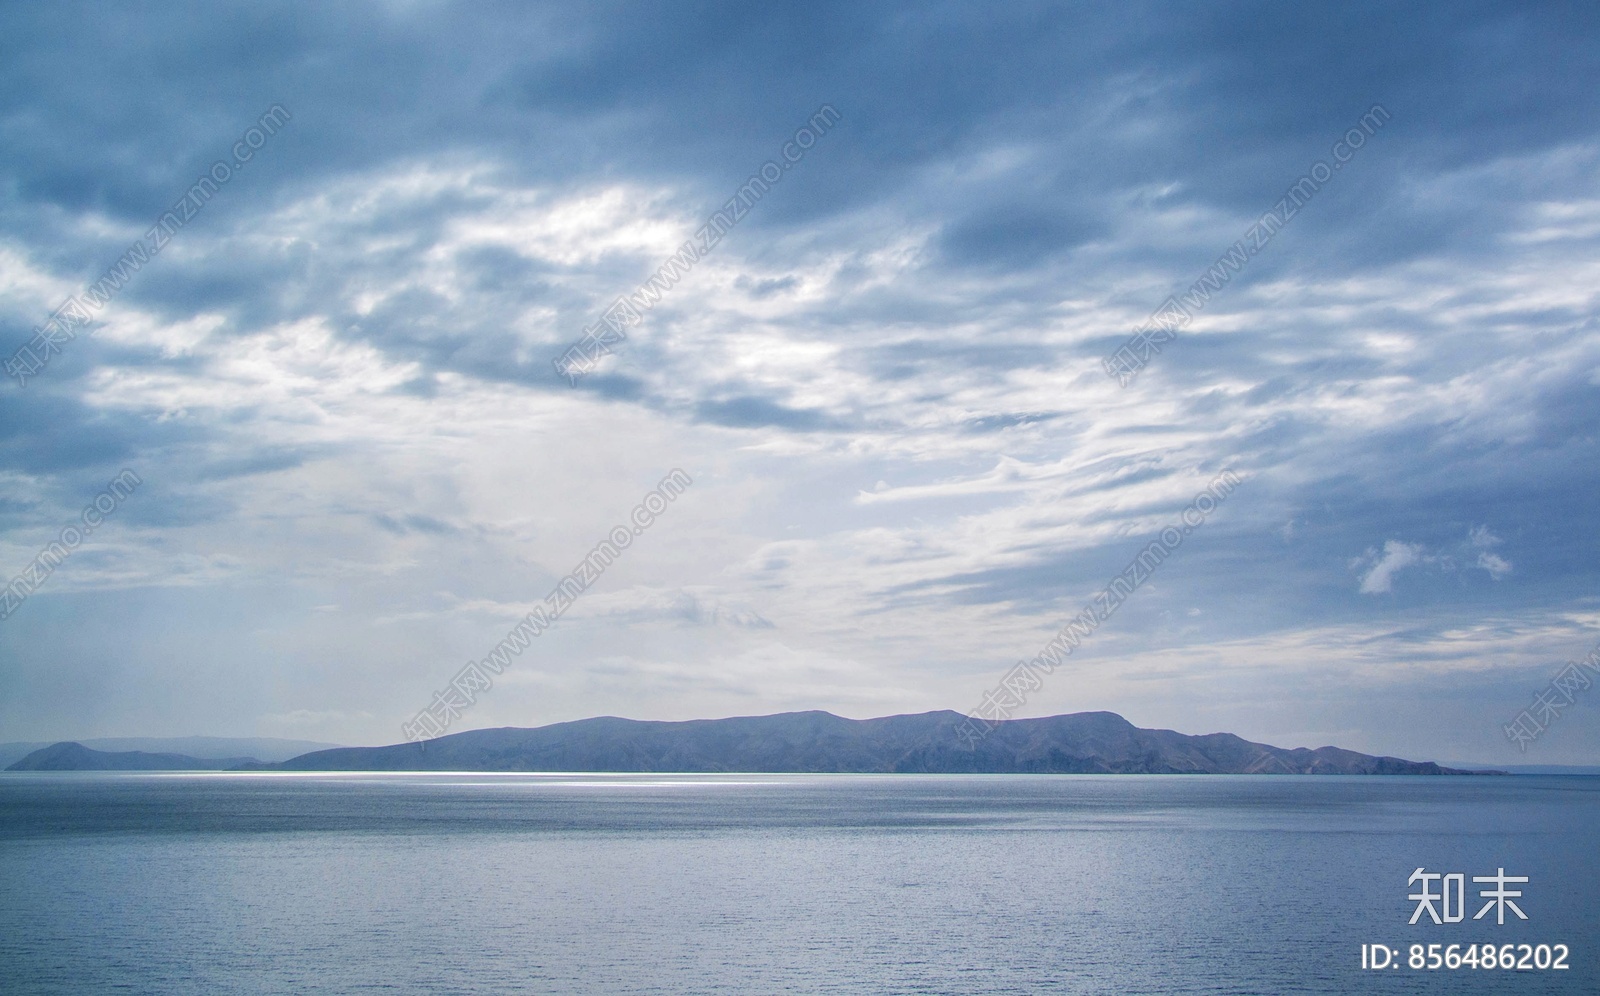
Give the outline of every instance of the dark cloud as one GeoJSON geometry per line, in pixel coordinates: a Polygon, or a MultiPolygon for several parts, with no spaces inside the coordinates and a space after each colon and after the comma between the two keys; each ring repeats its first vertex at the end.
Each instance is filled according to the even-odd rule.
{"type": "Polygon", "coordinates": [[[724,400],[703,402],[695,410],[696,417],[707,422],[737,428],[776,427],[799,431],[811,431],[842,428],[835,419],[820,411],[792,408],[765,398],[753,396],[741,396],[724,400]]]}

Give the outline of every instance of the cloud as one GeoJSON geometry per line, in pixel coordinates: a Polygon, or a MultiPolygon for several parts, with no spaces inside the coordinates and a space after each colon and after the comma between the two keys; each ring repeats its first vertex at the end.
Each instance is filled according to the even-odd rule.
{"type": "Polygon", "coordinates": [[[1477,566],[1489,572],[1492,578],[1497,581],[1512,572],[1511,564],[1493,553],[1487,552],[1481,552],[1477,560],[1477,566]]]}
{"type": "Polygon", "coordinates": [[[574,618],[603,619],[613,623],[619,622],[642,623],[649,621],[666,621],[682,625],[705,626],[723,626],[747,629],[772,629],[775,625],[749,607],[726,603],[718,599],[715,593],[703,588],[664,590],[645,587],[635,587],[608,594],[599,594],[585,599],[573,612],[574,618]]]}
{"type": "Polygon", "coordinates": [[[1503,541],[1489,530],[1487,526],[1480,525],[1473,528],[1469,534],[1469,544],[1479,550],[1476,560],[1476,565],[1489,573],[1493,580],[1498,581],[1511,573],[1513,569],[1511,563],[1491,551],[1492,547],[1500,545],[1503,541]]]}
{"type": "MultiPolygon", "coordinates": [[[[783,704],[964,707],[999,663],[1032,652],[1227,466],[1249,479],[1094,637],[1085,689],[1113,679],[1128,660],[1169,651],[1208,662],[1246,646],[1309,646],[1334,657],[1402,617],[1408,632],[1453,632],[1484,616],[1527,621],[1549,648],[1580,633],[1557,625],[1600,585],[1600,263],[1600,60],[1593,13],[1553,7],[1369,15],[1263,5],[889,9],[857,5],[513,8],[359,3],[299,13],[247,5],[165,6],[117,16],[90,4],[4,7],[0,67],[0,349],[16,348],[61,300],[98,276],[273,102],[294,118],[33,382],[0,392],[0,559],[13,574],[123,465],[149,482],[0,632],[1,720],[23,737],[131,710],[150,733],[183,732],[201,707],[242,727],[308,708],[346,743],[383,738],[465,659],[482,654],[676,465],[697,482],[537,644],[482,714],[486,723],[696,710],[706,690],[752,711],[770,703],[763,665],[793,662],[783,704]],[[1182,292],[1377,102],[1393,115],[1125,390],[1099,363],[1169,295],[1182,292]],[[825,102],[842,116],[575,390],[549,362],[692,235],[825,102]],[[218,698],[196,701],[198,672],[218,698]]],[[[1248,694],[1274,714],[1293,679],[1265,668],[1248,694]]]]}
{"type": "Polygon", "coordinates": [[[1387,540],[1380,555],[1376,550],[1370,550],[1351,565],[1370,564],[1360,578],[1359,591],[1363,594],[1379,594],[1391,592],[1395,575],[1407,568],[1424,562],[1423,547],[1419,544],[1410,544],[1395,540],[1387,540]]]}
{"type": "MultiPolygon", "coordinates": [[[[1385,542],[1382,552],[1373,547],[1350,562],[1350,568],[1363,568],[1358,590],[1363,594],[1385,594],[1393,592],[1395,576],[1404,570],[1415,567],[1428,567],[1440,572],[1449,573],[1457,570],[1461,562],[1456,555],[1445,553],[1429,553],[1424,545],[1391,540],[1385,542]]],[[[1488,549],[1504,542],[1485,526],[1480,525],[1470,528],[1466,541],[1457,548],[1457,553],[1464,552],[1469,562],[1488,572],[1492,580],[1499,581],[1512,572],[1512,564],[1488,549]]]]}

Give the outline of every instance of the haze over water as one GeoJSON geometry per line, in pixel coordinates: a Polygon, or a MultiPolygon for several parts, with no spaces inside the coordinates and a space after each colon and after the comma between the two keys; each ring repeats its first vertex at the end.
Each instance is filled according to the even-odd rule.
{"type": "Polygon", "coordinates": [[[0,956],[9,993],[699,993],[1095,993],[1594,992],[1599,941],[1593,897],[1600,780],[1580,777],[1369,778],[1245,776],[297,775],[72,774],[0,776],[0,956]],[[1361,972],[1361,943],[1567,943],[1571,971],[1361,972]],[[1410,926],[1407,877],[1415,867],[1468,875],[1468,923],[1410,926]],[[1470,878],[1502,868],[1532,880],[1522,887],[1528,922],[1470,921],[1478,902],[1470,878]]]}

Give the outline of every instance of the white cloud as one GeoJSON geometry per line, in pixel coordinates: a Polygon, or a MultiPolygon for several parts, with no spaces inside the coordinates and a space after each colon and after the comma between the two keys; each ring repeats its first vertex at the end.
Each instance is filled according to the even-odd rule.
{"type": "Polygon", "coordinates": [[[1512,565],[1508,562],[1495,554],[1487,552],[1482,552],[1477,559],[1477,566],[1489,572],[1492,578],[1498,581],[1512,571],[1512,565]]]}
{"type": "MultiPolygon", "coordinates": [[[[1430,567],[1439,572],[1458,571],[1460,562],[1453,555],[1428,553],[1424,545],[1387,540],[1381,552],[1371,547],[1360,557],[1349,562],[1352,569],[1363,569],[1358,588],[1362,594],[1382,594],[1392,592],[1395,578],[1401,571],[1415,567],[1430,567]]],[[[1468,534],[1467,546],[1478,551],[1474,565],[1488,572],[1493,580],[1499,581],[1513,571],[1512,564],[1489,549],[1504,542],[1484,525],[1472,527],[1468,534]]]]}
{"type": "Polygon", "coordinates": [[[1354,563],[1358,563],[1377,558],[1361,579],[1359,589],[1362,594],[1378,594],[1392,591],[1393,579],[1401,570],[1422,563],[1424,546],[1417,544],[1410,544],[1395,540],[1387,540],[1380,557],[1373,549],[1364,557],[1354,563]]]}
{"type": "Polygon", "coordinates": [[[1469,543],[1480,551],[1476,561],[1478,567],[1487,571],[1493,580],[1500,580],[1512,571],[1512,563],[1489,550],[1493,547],[1500,545],[1503,541],[1491,532],[1487,526],[1480,525],[1469,531],[1469,543]]]}

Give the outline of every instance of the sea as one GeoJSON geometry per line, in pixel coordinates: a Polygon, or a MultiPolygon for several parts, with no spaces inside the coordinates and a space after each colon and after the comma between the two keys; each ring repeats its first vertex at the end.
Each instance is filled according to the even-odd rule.
{"type": "Polygon", "coordinates": [[[1600,777],[1075,776],[216,773],[0,773],[0,991],[7,994],[516,993],[677,994],[1103,994],[1600,993],[1600,777]],[[1442,904],[1413,900],[1419,890],[1446,894],[1442,904]]]}

